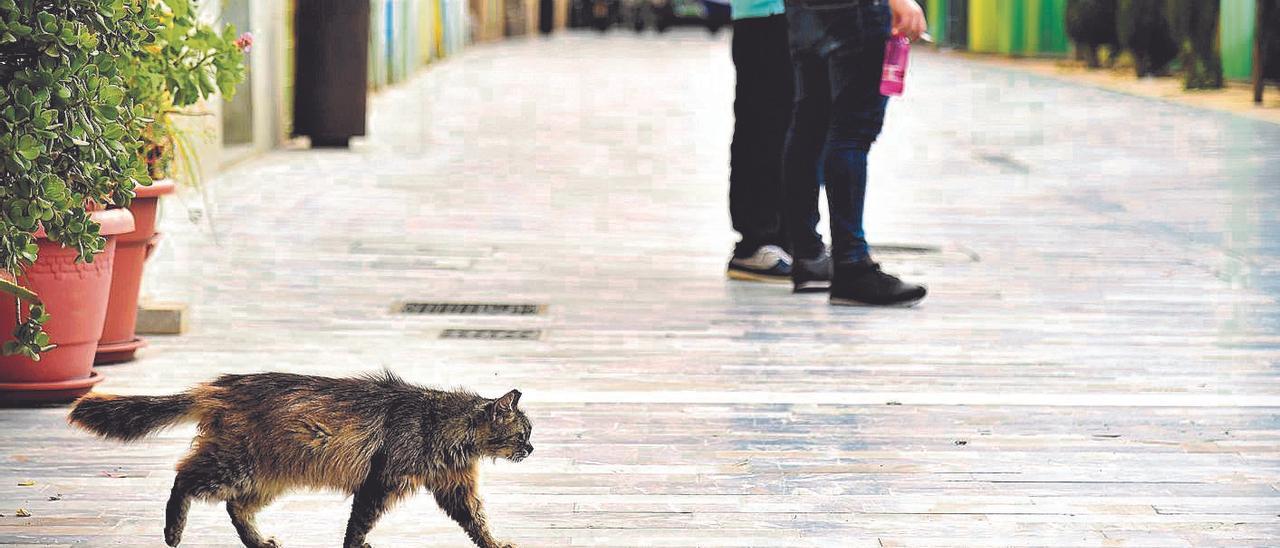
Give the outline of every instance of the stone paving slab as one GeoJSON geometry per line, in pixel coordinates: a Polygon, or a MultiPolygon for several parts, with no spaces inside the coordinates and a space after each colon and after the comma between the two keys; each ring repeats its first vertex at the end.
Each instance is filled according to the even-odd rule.
{"type": "MultiPolygon", "coordinates": [[[[945,55],[913,58],[908,94],[891,105],[887,130],[873,154],[867,230],[889,269],[930,284],[930,299],[911,310],[835,309],[782,287],[728,282],[722,273],[732,241],[725,205],[733,72],[726,40],[683,31],[667,37],[579,34],[478,47],[374,98],[371,137],[350,151],[276,150],[213,181],[217,239],[170,199],[161,227],[167,237],[148,268],[147,291],[154,300],[189,302],[191,331],[181,337],[154,337],[138,362],[103,368],[102,392],[166,394],[222,373],[276,370],[344,376],[388,367],[412,381],[496,395],[518,386],[533,423],[537,455],[520,464],[485,464],[484,491],[496,534],[524,546],[1264,546],[1280,544],[1280,303],[1280,126],[1012,72],[945,55]],[[403,301],[544,304],[540,315],[438,316],[393,313],[403,301]],[[538,329],[539,339],[495,341],[439,339],[445,329],[538,329]],[[937,249],[927,254],[892,250],[889,244],[937,249]]],[[[95,440],[66,427],[62,408],[0,411],[0,545],[159,546],[166,492],[193,430],[182,426],[129,446],[95,440]]],[[[264,511],[261,528],[292,546],[333,546],[341,537],[350,499],[335,493],[298,493],[264,511]]],[[[388,515],[370,538],[376,546],[467,546],[461,531],[419,494],[388,515]]],[[[235,546],[236,537],[221,508],[195,505],[183,546],[235,546]]]]}

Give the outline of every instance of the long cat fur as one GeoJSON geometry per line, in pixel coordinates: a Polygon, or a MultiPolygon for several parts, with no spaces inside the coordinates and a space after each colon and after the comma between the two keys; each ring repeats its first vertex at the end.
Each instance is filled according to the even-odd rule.
{"type": "Polygon", "coordinates": [[[494,540],[487,525],[477,487],[477,464],[486,457],[521,461],[532,452],[530,421],[517,406],[521,393],[515,389],[498,399],[487,399],[467,392],[435,390],[412,385],[389,373],[355,378],[333,378],[283,373],[225,375],[180,394],[165,396],[120,396],[92,393],[76,402],[67,420],[104,438],[131,441],[177,423],[195,421],[199,428],[190,453],[180,463],[166,511],[165,542],[170,546],[179,546],[191,500],[224,501],[241,541],[250,548],[279,546],[276,540],[262,536],[254,522],[255,513],[291,488],[337,489],[355,497],[343,545],[347,548],[368,548],[365,537],[379,517],[398,500],[421,488],[430,489],[440,507],[482,548],[505,548],[513,545],[494,540]]]}

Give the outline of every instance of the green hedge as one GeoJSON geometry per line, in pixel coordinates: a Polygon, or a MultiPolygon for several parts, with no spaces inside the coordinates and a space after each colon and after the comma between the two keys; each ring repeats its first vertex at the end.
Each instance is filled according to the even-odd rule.
{"type": "Polygon", "coordinates": [[[1169,12],[1172,27],[1181,45],[1181,57],[1185,88],[1190,89],[1214,89],[1223,87],[1223,68],[1217,42],[1218,38],[1220,4],[1218,0],[1168,0],[1169,12]]]}
{"type": "Polygon", "coordinates": [[[1168,18],[1168,2],[1164,0],[1120,0],[1118,6],[1118,34],[1123,48],[1131,52],[1135,61],[1135,70],[1139,77],[1168,74],[1171,62],[1176,58],[1179,51],[1178,42],[1175,38],[1168,18]]]}
{"type": "Polygon", "coordinates": [[[1109,64],[1113,64],[1120,49],[1117,20],[1117,0],[1068,0],[1066,7],[1066,31],[1071,41],[1075,43],[1078,52],[1082,52],[1090,68],[1098,68],[1101,64],[1098,53],[1099,48],[1105,46],[1110,48],[1109,64]]]}

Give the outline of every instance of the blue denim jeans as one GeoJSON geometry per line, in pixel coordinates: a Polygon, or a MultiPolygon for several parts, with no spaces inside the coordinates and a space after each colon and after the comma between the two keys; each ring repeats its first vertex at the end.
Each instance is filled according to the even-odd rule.
{"type": "Polygon", "coordinates": [[[826,183],[832,238],[832,254],[836,265],[855,263],[869,256],[862,223],[867,174],[867,154],[881,131],[888,99],[879,93],[885,45],[890,33],[892,18],[886,0],[788,0],[786,6],[795,83],[793,115],[784,150],[785,217],[794,255],[799,258],[817,257],[824,247],[817,231],[819,185],[826,183]]]}

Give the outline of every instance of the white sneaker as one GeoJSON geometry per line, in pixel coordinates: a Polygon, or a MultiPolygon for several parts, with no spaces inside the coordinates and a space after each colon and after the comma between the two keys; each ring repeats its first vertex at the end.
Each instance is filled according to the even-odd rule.
{"type": "Polygon", "coordinates": [[[790,277],[792,265],[792,257],[781,248],[775,245],[761,246],[751,257],[741,258],[731,258],[728,264],[727,273],[728,278],[736,280],[776,283],[790,283],[790,277]]]}

